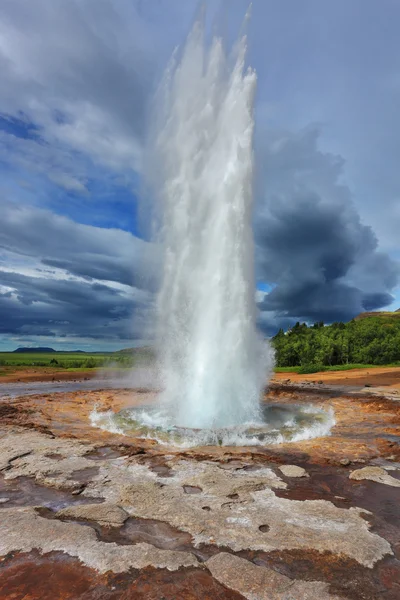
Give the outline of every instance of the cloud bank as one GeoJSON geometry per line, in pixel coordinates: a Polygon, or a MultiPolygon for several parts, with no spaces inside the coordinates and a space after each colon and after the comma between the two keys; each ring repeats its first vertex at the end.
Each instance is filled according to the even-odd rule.
{"type": "MultiPolygon", "coordinates": [[[[145,316],[153,301],[158,275],[158,250],[145,240],[139,217],[138,200],[141,187],[143,147],[149,117],[148,108],[155,86],[174,46],[182,42],[195,12],[197,2],[110,0],[38,0],[34,3],[21,0],[4,0],[0,7],[0,65],[3,83],[0,87],[0,346],[5,348],[53,341],[56,347],[123,347],[148,336],[145,316]]],[[[335,107],[341,106],[338,91],[342,75],[348,83],[359,68],[359,56],[366,42],[372,4],[365,0],[366,11],[329,7],[329,28],[320,3],[306,0],[302,20],[294,22],[285,4],[255,6],[249,33],[251,64],[260,72],[257,110],[255,210],[256,271],[259,287],[260,326],[267,335],[298,320],[348,320],[361,311],[378,309],[391,303],[398,287],[400,249],[383,252],[374,230],[376,222],[380,232],[392,230],[396,221],[394,196],[387,203],[388,211],[380,210],[381,200],[375,189],[397,190],[394,161],[377,161],[374,147],[386,147],[384,115],[379,114],[380,131],[375,134],[369,117],[362,129],[353,110],[355,141],[359,132],[368,130],[372,140],[369,160],[377,165],[374,199],[363,195],[366,186],[346,186],[349,169],[344,157],[327,151],[326,125],[314,125],[315,117],[335,118],[339,129],[349,116],[333,111],[325,89],[318,92],[313,78],[317,73],[319,90],[328,70],[335,83],[335,107]],[[340,54],[331,53],[320,37],[321,26],[327,39],[335,41],[344,21],[346,25],[340,54]],[[319,63],[314,56],[316,44],[323,49],[319,63]],[[359,37],[350,36],[352,22],[360,31],[359,37]],[[261,23],[268,23],[268,35],[261,35],[261,23]],[[270,23],[284,23],[286,27],[278,32],[270,23]]],[[[374,61],[371,56],[366,80],[373,80],[380,90],[399,90],[392,60],[374,61]]],[[[355,147],[344,134],[331,142],[336,149],[343,139],[343,156],[350,159],[351,172],[355,174],[355,147]]],[[[363,93],[364,114],[372,115],[379,95],[363,93]]],[[[383,56],[394,57],[392,32],[386,27],[387,46],[382,47],[383,56]]],[[[247,3],[237,0],[230,11],[239,23],[247,3]]],[[[356,90],[349,84],[346,89],[349,109],[356,105],[356,90]]],[[[365,144],[356,148],[360,156],[365,156],[365,144]]]]}

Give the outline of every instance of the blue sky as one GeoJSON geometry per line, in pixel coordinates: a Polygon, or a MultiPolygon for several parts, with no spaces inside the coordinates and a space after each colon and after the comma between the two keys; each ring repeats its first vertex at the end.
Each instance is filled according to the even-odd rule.
{"type": "MultiPolygon", "coordinates": [[[[11,349],[23,345],[43,345],[63,349],[119,349],[147,339],[144,324],[154,298],[157,251],[145,238],[138,201],[142,191],[142,164],[151,97],[174,47],[183,43],[200,5],[192,0],[34,0],[3,0],[0,7],[0,162],[2,218],[0,224],[0,349],[11,349]]],[[[397,164],[400,147],[400,40],[398,34],[400,4],[395,0],[339,0],[329,3],[316,0],[255,0],[248,29],[248,62],[257,72],[255,155],[256,163],[254,228],[260,328],[268,334],[297,320],[347,320],[362,310],[400,307],[399,271],[400,173],[397,164]]],[[[207,8],[208,31],[218,31],[231,43],[239,30],[248,5],[244,0],[212,1],[207,8]]]]}

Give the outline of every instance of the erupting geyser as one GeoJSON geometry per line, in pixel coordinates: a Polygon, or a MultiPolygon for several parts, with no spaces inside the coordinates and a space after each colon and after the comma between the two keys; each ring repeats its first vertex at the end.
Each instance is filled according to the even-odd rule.
{"type": "Polygon", "coordinates": [[[179,58],[175,57],[167,70],[157,98],[149,154],[151,194],[156,200],[156,212],[161,224],[157,241],[164,251],[163,275],[157,301],[158,383],[161,389],[157,403],[129,408],[117,413],[92,411],[92,424],[114,432],[154,438],[163,443],[187,446],[210,444],[235,445],[273,444],[327,435],[334,421],[333,414],[312,406],[285,406],[261,404],[260,395],[273,366],[273,354],[268,342],[261,340],[256,330],[256,317],[252,220],[253,139],[254,121],[253,111],[256,76],[251,69],[245,70],[246,38],[242,37],[230,55],[226,53],[221,39],[215,36],[210,45],[205,44],[203,24],[197,21],[179,58]]]}
{"type": "Polygon", "coordinates": [[[161,95],[157,133],[154,137],[152,151],[157,169],[157,195],[162,216],[161,241],[164,248],[164,272],[157,305],[159,358],[163,390],[162,400],[177,425],[195,428],[225,427],[260,420],[259,407],[260,393],[272,364],[272,354],[256,333],[256,319],[252,217],[253,141],[254,118],[253,111],[256,77],[255,71],[245,68],[246,38],[242,36],[231,55],[227,55],[221,39],[216,36],[207,48],[202,23],[196,22],[180,58],[167,70],[161,95]]]}

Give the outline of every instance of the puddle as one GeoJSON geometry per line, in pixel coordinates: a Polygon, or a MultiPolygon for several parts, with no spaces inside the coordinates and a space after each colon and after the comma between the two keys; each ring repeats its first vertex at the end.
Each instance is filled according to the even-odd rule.
{"type": "Polygon", "coordinates": [[[90,504],[103,502],[103,499],[95,498],[91,498],[74,495],[70,492],[47,487],[36,483],[32,478],[26,477],[22,477],[7,480],[0,476],[0,508],[22,507],[33,506],[43,506],[56,511],[68,506],[76,504],[90,504]]]}
{"type": "Polygon", "coordinates": [[[76,481],[80,483],[86,483],[91,480],[98,475],[99,471],[99,467],[87,467],[82,469],[74,471],[68,479],[71,480],[76,481]]]}
{"type": "Polygon", "coordinates": [[[200,487],[196,486],[184,485],[183,488],[185,493],[190,495],[193,494],[199,494],[203,491],[202,490],[200,487]]]}
{"type": "MultiPolygon", "coordinates": [[[[120,545],[132,545],[140,543],[148,543],[159,549],[189,552],[195,555],[201,563],[222,550],[215,545],[209,545],[203,544],[198,547],[194,547],[192,536],[188,533],[182,531],[164,522],[156,520],[129,517],[121,528],[100,525],[97,521],[82,520],[63,518],[61,520],[78,524],[82,526],[88,526],[95,530],[99,540],[108,543],[116,543],[120,545]]],[[[45,508],[38,511],[43,517],[51,519],[56,518],[55,513],[51,510],[45,508]]]]}
{"type": "Polygon", "coordinates": [[[121,453],[116,450],[110,446],[103,446],[105,447],[100,447],[84,455],[86,459],[87,458],[94,461],[98,460],[115,459],[121,457],[121,453]]]}
{"type": "Polygon", "coordinates": [[[153,465],[149,465],[149,469],[160,477],[164,478],[167,477],[173,477],[174,473],[172,469],[166,465],[159,465],[155,464],[153,465]]]}

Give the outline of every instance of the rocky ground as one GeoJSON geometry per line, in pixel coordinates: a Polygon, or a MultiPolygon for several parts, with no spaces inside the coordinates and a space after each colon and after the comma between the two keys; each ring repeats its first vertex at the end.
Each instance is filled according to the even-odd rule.
{"type": "Polygon", "coordinates": [[[400,452],[399,439],[400,405],[397,385],[383,388],[354,388],[302,380],[286,380],[273,383],[267,397],[269,402],[313,403],[334,409],[337,423],[329,437],[269,447],[203,447],[184,450],[158,445],[153,441],[117,435],[90,426],[89,415],[95,404],[99,410],[117,410],[133,403],[152,402],[153,394],[144,391],[112,390],[63,393],[0,399],[0,599],[5,600],[107,599],[186,600],[231,600],[400,599],[400,452]]]}

